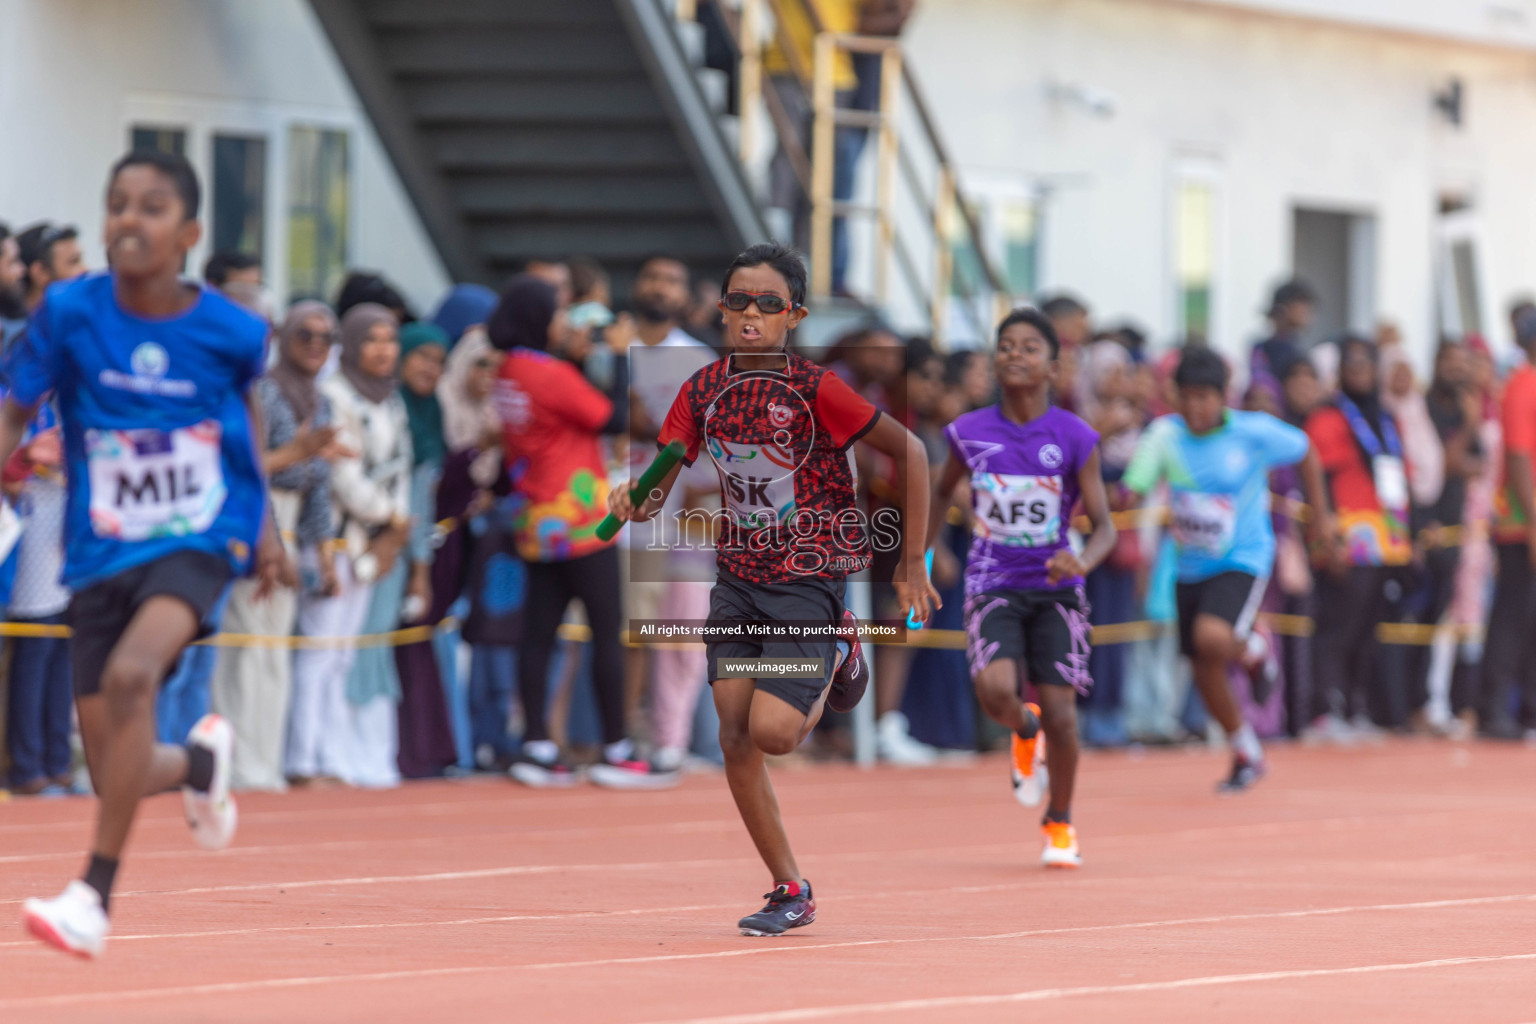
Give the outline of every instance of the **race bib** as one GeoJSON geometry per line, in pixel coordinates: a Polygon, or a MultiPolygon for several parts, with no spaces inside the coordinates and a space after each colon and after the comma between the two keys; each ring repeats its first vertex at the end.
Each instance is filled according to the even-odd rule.
{"type": "Polygon", "coordinates": [[[755,529],[773,526],[788,520],[795,510],[794,457],[785,450],[772,445],[735,444],[708,437],[707,446],[719,474],[723,502],[732,519],[740,528],[755,529]]]}
{"type": "Polygon", "coordinates": [[[1402,458],[1386,455],[1373,457],[1373,475],[1376,492],[1383,509],[1395,511],[1406,510],[1409,505],[1409,492],[1404,464],[1402,458]]]}
{"type": "Polygon", "coordinates": [[[971,482],[975,504],[977,530],[988,540],[1009,546],[1024,547],[1039,547],[1059,543],[1063,534],[1061,516],[1062,476],[1033,476],[987,473],[974,473],[971,482]]]}
{"type": "Polygon", "coordinates": [[[1181,547],[1219,557],[1226,554],[1234,542],[1236,513],[1233,496],[1174,490],[1172,497],[1172,533],[1176,543],[1181,547]]]}
{"type": "Polygon", "coordinates": [[[217,421],[209,420],[193,426],[167,431],[148,429],[86,431],[91,527],[99,537],[129,542],[204,533],[215,523],[227,495],[221,460],[221,427],[217,421]]]}

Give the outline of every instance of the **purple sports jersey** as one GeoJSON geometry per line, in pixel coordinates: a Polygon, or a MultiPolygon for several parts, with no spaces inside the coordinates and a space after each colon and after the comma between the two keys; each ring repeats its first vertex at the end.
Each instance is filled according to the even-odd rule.
{"type": "MultiPolygon", "coordinates": [[[[1047,565],[1053,555],[1069,546],[1068,535],[1071,513],[1079,498],[1078,473],[1097,445],[1098,434],[1078,416],[1053,406],[1035,420],[1021,424],[1006,419],[999,406],[994,405],[959,416],[944,432],[953,457],[969,469],[975,527],[966,572],[966,594],[971,595],[999,589],[1048,589],[1047,565]]],[[[1060,579],[1054,588],[1081,586],[1081,576],[1060,579]]]]}

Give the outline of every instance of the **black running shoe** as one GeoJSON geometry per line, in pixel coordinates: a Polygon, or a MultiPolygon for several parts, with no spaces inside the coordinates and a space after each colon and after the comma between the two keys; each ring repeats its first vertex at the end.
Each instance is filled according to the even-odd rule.
{"type": "Polygon", "coordinates": [[[562,760],[558,759],[550,762],[541,761],[525,751],[516,758],[508,769],[509,776],[524,785],[534,788],[568,788],[577,784],[578,779],[576,772],[562,760]]]}
{"type": "Polygon", "coordinates": [[[1264,761],[1251,762],[1239,757],[1235,757],[1230,775],[1227,779],[1218,784],[1217,791],[1221,793],[1236,793],[1249,789],[1267,773],[1267,766],[1264,761]]]}
{"type": "Polygon", "coordinates": [[[857,633],[858,621],[851,611],[844,609],[842,624],[853,628],[854,632],[850,640],[850,652],[834,674],[827,700],[827,708],[837,712],[844,713],[854,710],[865,693],[869,677],[857,633]]]}
{"type": "Polygon", "coordinates": [[[743,936],[763,937],[780,935],[791,928],[802,927],[815,921],[816,908],[811,888],[808,882],[802,880],[800,894],[791,895],[786,884],[781,884],[773,892],[764,895],[768,902],[763,909],[740,920],[737,926],[743,936]]]}

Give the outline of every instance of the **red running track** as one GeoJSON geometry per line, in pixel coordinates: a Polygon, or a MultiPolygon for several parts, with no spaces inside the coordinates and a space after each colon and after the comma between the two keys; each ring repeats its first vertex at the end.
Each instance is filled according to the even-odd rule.
{"type": "MultiPolygon", "coordinates": [[[[344,1021],[789,1022],[797,1021],[1014,1022],[1042,1012],[1081,1022],[1233,1020],[1251,1023],[1304,1021],[1536,1021],[1536,748],[1406,741],[1363,750],[1276,749],[1272,776],[1240,798],[1212,794],[1225,761],[1208,751],[1085,756],[1077,812],[1087,866],[1050,874],[1039,867],[1036,815],[1012,803],[1003,760],[916,771],[821,768],[780,771],[776,784],[802,864],[818,891],[819,921],[782,939],[742,939],[732,925],[769,887],[719,777],[696,777],[668,793],[530,792],[498,779],[416,784],[395,792],[331,791],[245,797],[238,846],[215,855],[192,849],[174,796],[147,803],[114,902],[116,934],[101,962],[79,962],[27,939],[18,924],[0,939],[0,1022],[344,1021]]],[[[0,917],[17,921],[22,897],[54,894],[81,864],[91,802],[16,801],[0,807],[0,917]]]]}

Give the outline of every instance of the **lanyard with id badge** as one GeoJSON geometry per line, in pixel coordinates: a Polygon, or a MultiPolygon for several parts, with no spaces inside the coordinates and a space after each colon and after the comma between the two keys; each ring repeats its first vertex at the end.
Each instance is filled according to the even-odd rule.
{"type": "Polygon", "coordinates": [[[1392,418],[1384,414],[1380,419],[1381,437],[1372,429],[1357,406],[1347,396],[1339,395],[1338,406],[1350,426],[1353,433],[1370,459],[1376,495],[1382,507],[1406,521],[1410,501],[1401,441],[1392,418]]]}

